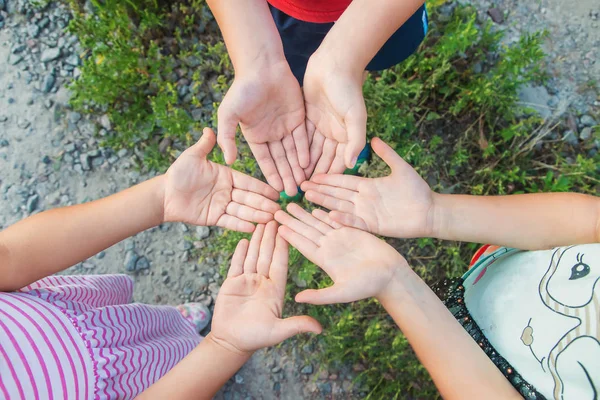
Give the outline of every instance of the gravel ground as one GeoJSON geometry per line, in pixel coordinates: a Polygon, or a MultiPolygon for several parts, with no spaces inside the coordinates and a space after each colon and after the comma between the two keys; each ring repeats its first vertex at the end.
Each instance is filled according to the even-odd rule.
{"type": "MultiPolygon", "coordinates": [[[[79,45],[76,38],[62,32],[70,17],[65,7],[54,3],[42,10],[33,10],[19,0],[0,0],[0,69],[0,230],[27,216],[50,208],[85,202],[115,193],[150,177],[137,171],[138,155],[128,151],[115,152],[99,147],[98,140],[112,128],[103,115],[92,118],[70,111],[68,105],[69,94],[64,85],[80,74],[79,45]]],[[[590,140],[591,126],[597,124],[600,107],[598,93],[588,89],[588,83],[600,77],[598,54],[600,47],[600,4],[595,0],[566,3],[559,0],[518,1],[514,0],[474,0],[482,20],[495,16],[497,29],[506,29],[506,43],[517,40],[521,33],[546,29],[549,33],[544,46],[548,53],[547,68],[551,78],[546,86],[522,88],[522,101],[532,105],[545,117],[572,120],[570,131],[562,132],[564,140],[576,142],[590,140]]],[[[205,258],[200,264],[195,256],[215,237],[221,233],[219,229],[198,228],[181,224],[165,224],[128,239],[69,269],[66,274],[130,273],[135,281],[135,301],[157,304],[176,304],[188,301],[199,301],[212,305],[221,281],[218,271],[221,259],[205,258]]],[[[258,352],[218,395],[217,399],[258,399],[353,398],[352,371],[326,371],[310,362],[310,349],[299,348],[289,341],[281,347],[258,352]]]]}

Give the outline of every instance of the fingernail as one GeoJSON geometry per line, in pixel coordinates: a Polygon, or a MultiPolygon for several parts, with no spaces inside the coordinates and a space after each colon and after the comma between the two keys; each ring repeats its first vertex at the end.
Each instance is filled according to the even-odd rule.
{"type": "Polygon", "coordinates": [[[349,167],[353,168],[356,165],[357,161],[357,157],[355,157],[357,156],[353,157],[351,161],[351,166],[349,167]]]}

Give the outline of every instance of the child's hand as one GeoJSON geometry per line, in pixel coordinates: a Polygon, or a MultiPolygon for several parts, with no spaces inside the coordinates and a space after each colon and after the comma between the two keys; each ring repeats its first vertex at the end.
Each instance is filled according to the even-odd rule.
{"type": "Polygon", "coordinates": [[[274,200],[279,199],[279,193],[265,183],[227,167],[208,161],[206,157],[214,147],[216,139],[213,131],[205,127],[202,138],[180,156],[167,171],[164,193],[164,221],[176,221],[205,226],[220,226],[228,229],[245,232],[254,232],[254,223],[267,223],[273,219],[273,214],[280,208],[274,200]]]}
{"type": "Polygon", "coordinates": [[[277,233],[277,223],[273,221],[265,225],[258,225],[249,243],[245,239],[240,241],[233,256],[227,278],[220,289],[215,307],[211,335],[214,340],[233,351],[243,353],[250,353],[261,348],[274,345],[299,333],[308,332],[319,334],[322,330],[320,324],[309,316],[298,316],[281,319],[286,287],[288,263],[288,244],[277,233]]]}
{"type": "Polygon", "coordinates": [[[269,66],[268,70],[263,70],[238,74],[218,109],[218,143],[224,152],[226,163],[231,164],[235,161],[237,154],[235,135],[238,124],[268,183],[278,191],[284,190],[290,196],[297,194],[297,186],[305,180],[304,168],[309,165],[309,146],[305,123],[305,108],[301,88],[292,73],[287,62],[282,62],[269,66]]]}
{"type": "Polygon", "coordinates": [[[320,56],[315,53],[309,61],[304,79],[304,98],[306,105],[306,119],[316,126],[316,131],[311,146],[311,162],[306,171],[309,175],[314,167],[315,173],[342,173],[345,167],[353,168],[359,155],[366,143],[366,127],[367,115],[362,90],[363,79],[361,74],[347,72],[346,68],[328,64],[331,57],[327,56],[320,56]],[[319,134],[330,140],[332,144],[322,140],[315,142],[319,134]],[[314,154],[318,154],[317,147],[321,147],[323,155],[321,160],[314,154]]]}
{"type": "Polygon", "coordinates": [[[305,290],[296,296],[296,302],[316,304],[344,303],[377,296],[383,292],[398,270],[407,264],[404,258],[385,242],[368,233],[350,227],[341,227],[329,218],[324,211],[316,209],[312,215],[292,202],[287,209],[296,219],[282,211],[275,213],[275,219],[283,225],[279,229],[280,235],[312,262],[321,267],[334,281],[334,286],[318,290],[305,290]]]}
{"type": "Polygon", "coordinates": [[[409,238],[430,236],[433,231],[434,209],[435,194],[413,168],[408,164],[390,147],[378,138],[374,138],[371,143],[373,149],[391,168],[392,174],[383,178],[372,179],[343,175],[316,175],[309,181],[303,183],[302,188],[308,200],[331,210],[330,217],[335,221],[343,225],[357,228],[385,236],[409,238]]]}

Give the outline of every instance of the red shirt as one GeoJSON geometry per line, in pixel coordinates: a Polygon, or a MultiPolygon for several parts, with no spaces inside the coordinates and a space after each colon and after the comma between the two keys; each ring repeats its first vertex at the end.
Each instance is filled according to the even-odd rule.
{"type": "Polygon", "coordinates": [[[309,22],[324,23],[336,21],[342,14],[350,4],[352,0],[267,0],[272,6],[285,13],[299,20],[309,22]]]}

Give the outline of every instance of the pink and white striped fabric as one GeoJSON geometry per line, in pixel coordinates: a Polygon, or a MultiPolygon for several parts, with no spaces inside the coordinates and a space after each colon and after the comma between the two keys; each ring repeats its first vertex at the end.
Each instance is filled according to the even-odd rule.
{"type": "Polygon", "coordinates": [[[54,276],[45,278],[14,293],[0,293],[0,399],[130,399],[141,393],[187,355],[202,340],[191,325],[174,307],[131,304],[133,281],[126,275],[97,275],[93,276],[54,276]]]}

